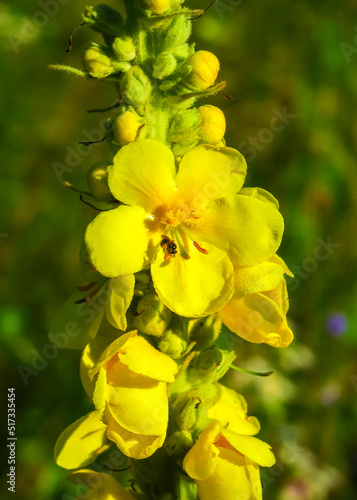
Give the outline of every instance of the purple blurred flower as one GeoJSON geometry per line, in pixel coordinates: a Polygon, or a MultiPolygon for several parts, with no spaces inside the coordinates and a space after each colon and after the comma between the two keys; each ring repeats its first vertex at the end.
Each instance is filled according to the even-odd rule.
{"type": "Polygon", "coordinates": [[[345,332],[347,328],[347,320],[345,314],[338,312],[328,315],[326,322],[326,329],[329,334],[333,337],[337,337],[343,335],[345,332]]]}

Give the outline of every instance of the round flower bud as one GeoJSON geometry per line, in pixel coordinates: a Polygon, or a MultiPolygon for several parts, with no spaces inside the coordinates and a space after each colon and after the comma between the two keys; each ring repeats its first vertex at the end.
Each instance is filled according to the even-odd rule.
{"type": "Polygon", "coordinates": [[[221,332],[222,322],[221,316],[217,313],[218,314],[213,314],[203,319],[194,320],[194,324],[190,332],[190,337],[196,344],[195,349],[200,350],[205,349],[215,342],[221,332]]]}
{"type": "Polygon", "coordinates": [[[90,74],[92,77],[101,79],[106,77],[115,71],[113,70],[111,59],[104,53],[103,49],[99,47],[93,46],[85,51],[83,59],[83,66],[86,72],[90,74]]]}
{"type": "Polygon", "coordinates": [[[133,66],[125,75],[122,80],[122,87],[125,89],[123,93],[123,100],[129,104],[135,107],[139,105],[144,104],[148,101],[151,93],[151,84],[149,79],[143,71],[139,66],[133,66]]]}
{"type": "Polygon", "coordinates": [[[161,14],[165,12],[170,6],[171,0],[143,0],[143,5],[144,9],[149,10],[151,13],[156,14],[161,14]]]}
{"type": "Polygon", "coordinates": [[[95,163],[88,171],[87,176],[87,183],[90,191],[95,198],[101,201],[107,201],[112,198],[111,192],[110,192],[108,184],[108,175],[107,168],[111,162],[105,161],[95,163]]]}
{"type": "Polygon", "coordinates": [[[191,71],[187,78],[187,82],[196,89],[200,90],[204,90],[211,86],[215,82],[220,68],[220,64],[218,59],[213,53],[206,51],[201,50],[193,54],[190,58],[187,63],[191,67],[191,71]]]}
{"type": "Polygon", "coordinates": [[[180,394],[172,406],[172,413],[181,431],[191,431],[194,429],[200,429],[205,424],[207,416],[206,415],[206,409],[200,391],[197,387],[187,392],[180,394]]]}
{"type": "Polygon", "coordinates": [[[187,343],[183,340],[179,334],[169,329],[161,338],[159,343],[159,347],[160,351],[171,357],[172,359],[176,359],[180,358],[185,351],[187,347],[187,343]]]}
{"type": "Polygon", "coordinates": [[[116,140],[119,146],[123,146],[127,144],[136,140],[139,130],[142,125],[140,118],[136,113],[129,111],[125,111],[124,113],[114,119],[113,124],[113,132],[116,140]]]}
{"type": "Polygon", "coordinates": [[[226,129],[226,123],[224,113],[218,108],[214,106],[210,105],[205,105],[198,108],[198,111],[202,119],[202,128],[200,134],[201,139],[205,142],[212,144],[217,144],[223,139],[226,129]]]}
{"type": "Polygon", "coordinates": [[[139,301],[134,318],[134,327],[143,333],[159,337],[163,334],[171,320],[171,312],[160,300],[156,294],[147,294],[139,301]]]}
{"type": "Polygon", "coordinates": [[[126,34],[121,37],[117,37],[114,41],[112,47],[114,52],[120,61],[130,61],[134,59],[136,55],[136,51],[134,43],[132,38],[126,34]]]}
{"type": "Polygon", "coordinates": [[[176,70],[177,62],[175,58],[172,54],[168,52],[164,52],[157,57],[154,62],[153,67],[153,74],[154,78],[163,79],[171,74],[176,70]]]}
{"type": "Polygon", "coordinates": [[[193,445],[193,439],[191,433],[187,431],[176,431],[168,437],[165,443],[165,448],[169,456],[175,455],[179,456],[186,453],[193,445]]]}
{"type": "Polygon", "coordinates": [[[188,110],[177,113],[173,121],[170,126],[169,133],[169,138],[171,142],[193,141],[198,135],[201,124],[200,116],[196,108],[193,108],[188,110]]]}

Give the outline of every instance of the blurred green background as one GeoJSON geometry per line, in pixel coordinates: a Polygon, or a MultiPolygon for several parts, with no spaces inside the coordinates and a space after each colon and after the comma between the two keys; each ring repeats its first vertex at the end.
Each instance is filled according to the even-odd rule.
{"type": "MultiPolygon", "coordinates": [[[[221,61],[220,79],[227,81],[226,93],[233,99],[218,95],[209,102],[222,108],[227,117],[227,144],[246,154],[249,170],[246,186],[260,186],[272,192],[279,199],[287,227],[280,253],[296,276],[289,281],[290,306],[289,319],[297,339],[284,351],[243,342],[237,347],[239,365],[252,369],[274,370],[276,374],[265,380],[234,373],[227,381],[247,397],[250,414],[258,416],[263,426],[259,437],[273,445],[278,459],[276,467],[262,472],[266,500],[351,500],[357,497],[357,290],[356,269],[357,245],[357,5],[355,1],[299,0],[288,3],[282,0],[218,0],[203,17],[194,22],[194,37],[198,48],[213,51],[221,61]]],[[[3,348],[0,353],[2,410],[5,418],[7,387],[16,387],[17,483],[15,499],[24,500],[58,500],[65,491],[65,473],[54,464],[52,448],[58,435],[66,426],[91,408],[78,379],[78,352],[60,352],[53,360],[46,333],[54,314],[81,281],[78,254],[85,225],[77,194],[62,187],[57,172],[66,165],[63,179],[84,188],[86,169],[95,161],[109,157],[106,144],[78,150],[78,141],[88,140],[86,132],[100,129],[106,115],[87,114],[85,110],[109,106],[117,96],[110,85],[88,82],[47,70],[50,63],[65,63],[81,68],[81,51],[94,37],[85,27],[76,34],[73,52],[65,54],[69,33],[80,21],[80,14],[87,2],[63,0],[31,2],[20,0],[0,4],[1,98],[1,185],[0,264],[2,269],[0,323],[3,348]]],[[[191,7],[206,7],[210,1],[186,1],[191,7]]]]}

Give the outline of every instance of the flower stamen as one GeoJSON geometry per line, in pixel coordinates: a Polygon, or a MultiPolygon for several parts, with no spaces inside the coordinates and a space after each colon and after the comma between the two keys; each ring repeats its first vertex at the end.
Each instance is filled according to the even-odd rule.
{"type": "Polygon", "coordinates": [[[204,254],[208,254],[209,253],[208,250],[207,250],[203,248],[195,241],[193,241],[193,244],[197,249],[198,250],[202,253],[204,254]]]}

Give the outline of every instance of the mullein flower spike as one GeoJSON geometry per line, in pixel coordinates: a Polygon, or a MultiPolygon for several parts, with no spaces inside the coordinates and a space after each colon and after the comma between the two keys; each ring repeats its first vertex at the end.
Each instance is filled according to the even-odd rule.
{"type": "Polygon", "coordinates": [[[282,259],[276,255],[282,239],[284,226],[277,200],[263,189],[244,187],[247,167],[244,157],[225,143],[226,120],[222,111],[214,105],[197,106],[197,100],[223,90],[225,83],[217,81],[220,65],[216,55],[188,43],[193,21],[204,12],[190,10],[179,0],[124,0],[119,12],[104,4],[85,8],[82,22],[103,37],[84,51],[83,70],[62,66],[54,67],[85,77],[113,83],[118,93],[116,104],[105,111],[113,111],[105,130],[105,138],[112,143],[112,154],[87,169],[88,192],[82,194],[88,220],[81,257],[85,280],[56,317],[50,332],[51,341],[61,348],[83,349],[80,365],[82,386],[93,404],[88,407],[87,414],[67,427],[56,441],[55,458],[59,466],[74,471],[69,480],[86,485],[85,499],[197,500],[262,500],[259,466],[271,467],[275,460],[269,446],[253,436],[261,430],[257,418],[248,416],[244,397],[219,382],[232,365],[236,355],[226,328],[246,340],[283,348],[294,338],[286,319],[288,304],[284,274],[292,275],[282,259]],[[87,469],[105,451],[117,451],[127,466],[124,472],[112,470],[105,473],[87,469]]]}

